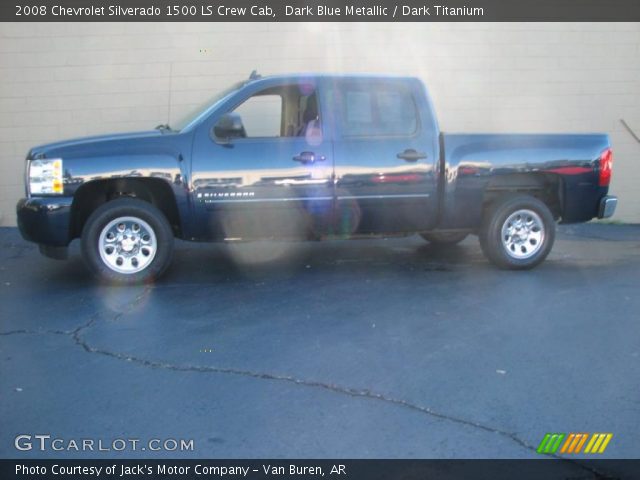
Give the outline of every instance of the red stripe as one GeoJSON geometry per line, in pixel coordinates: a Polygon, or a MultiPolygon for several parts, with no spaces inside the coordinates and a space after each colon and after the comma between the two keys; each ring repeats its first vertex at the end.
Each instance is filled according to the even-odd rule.
{"type": "Polygon", "coordinates": [[[592,172],[592,169],[588,167],[559,167],[559,168],[544,170],[547,172],[563,174],[570,175],[577,175],[592,172]]]}

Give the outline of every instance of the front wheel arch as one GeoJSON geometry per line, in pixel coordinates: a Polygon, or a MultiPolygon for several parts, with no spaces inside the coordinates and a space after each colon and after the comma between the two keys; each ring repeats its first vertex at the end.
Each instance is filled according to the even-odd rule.
{"type": "Polygon", "coordinates": [[[182,222],[175,193],[169,183],[165,179],[146,177],[141,178],[124,177],[116,178],[91,180],[79,186],[75,192],[71,208],[70,234],[73,239],[81,236],[84,226],[92,213],[108,202],[123,198],[133,198],[145,201],[154,206],[163,213],[169,222],[175,235],[182,238],[182,222]]]}

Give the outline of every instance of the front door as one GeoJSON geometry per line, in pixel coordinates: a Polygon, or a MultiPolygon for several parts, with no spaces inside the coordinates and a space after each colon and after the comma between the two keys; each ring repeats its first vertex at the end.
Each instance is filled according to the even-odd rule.
{"type": "Polygon", "coordinates": [[[222,239],[297,238],[319,235],[330,217],[333,203],[333,159],[330,141],[324,138],[319,98],[314,84],[288,83],[266,86],[256,91],[249,91],[225,112],[239,116],[244,130],[241,135],[231,138],[216,138],[215,129],[204,138],[200,137],[194,144],[192,185],[193,197],[207,236],[222,239]]]}

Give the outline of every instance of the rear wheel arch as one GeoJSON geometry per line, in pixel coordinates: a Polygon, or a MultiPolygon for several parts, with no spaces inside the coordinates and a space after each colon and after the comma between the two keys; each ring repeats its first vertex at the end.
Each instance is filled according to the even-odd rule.
{"type": "Polygon", "coordinates": [[[560,175],[547,173],[515,173],[517,174],[497,175],[492,177],[486,187],[483,197],[483,216],[498,202],[501,202],[506,197],[520,194],[529,195],[543,202],[551,212],[556,221],[562,217],[564,206],[564,183],[560,175]]]}

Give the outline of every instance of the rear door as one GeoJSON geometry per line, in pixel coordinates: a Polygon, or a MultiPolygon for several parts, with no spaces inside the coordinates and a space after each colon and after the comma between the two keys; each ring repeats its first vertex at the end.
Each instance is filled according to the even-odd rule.
{"type": "Polygon", "coordinates": [[[419,81],[410,79],[388,79],[347,78],[334,81],[328,91],[335,123],[334,157],[335,167],[336,209],[340,234],[388,233],[422,231],[433,227],[436,220],[438,173],[437,168],[439,151],[437,130],[424,88],[419,81]]]}

